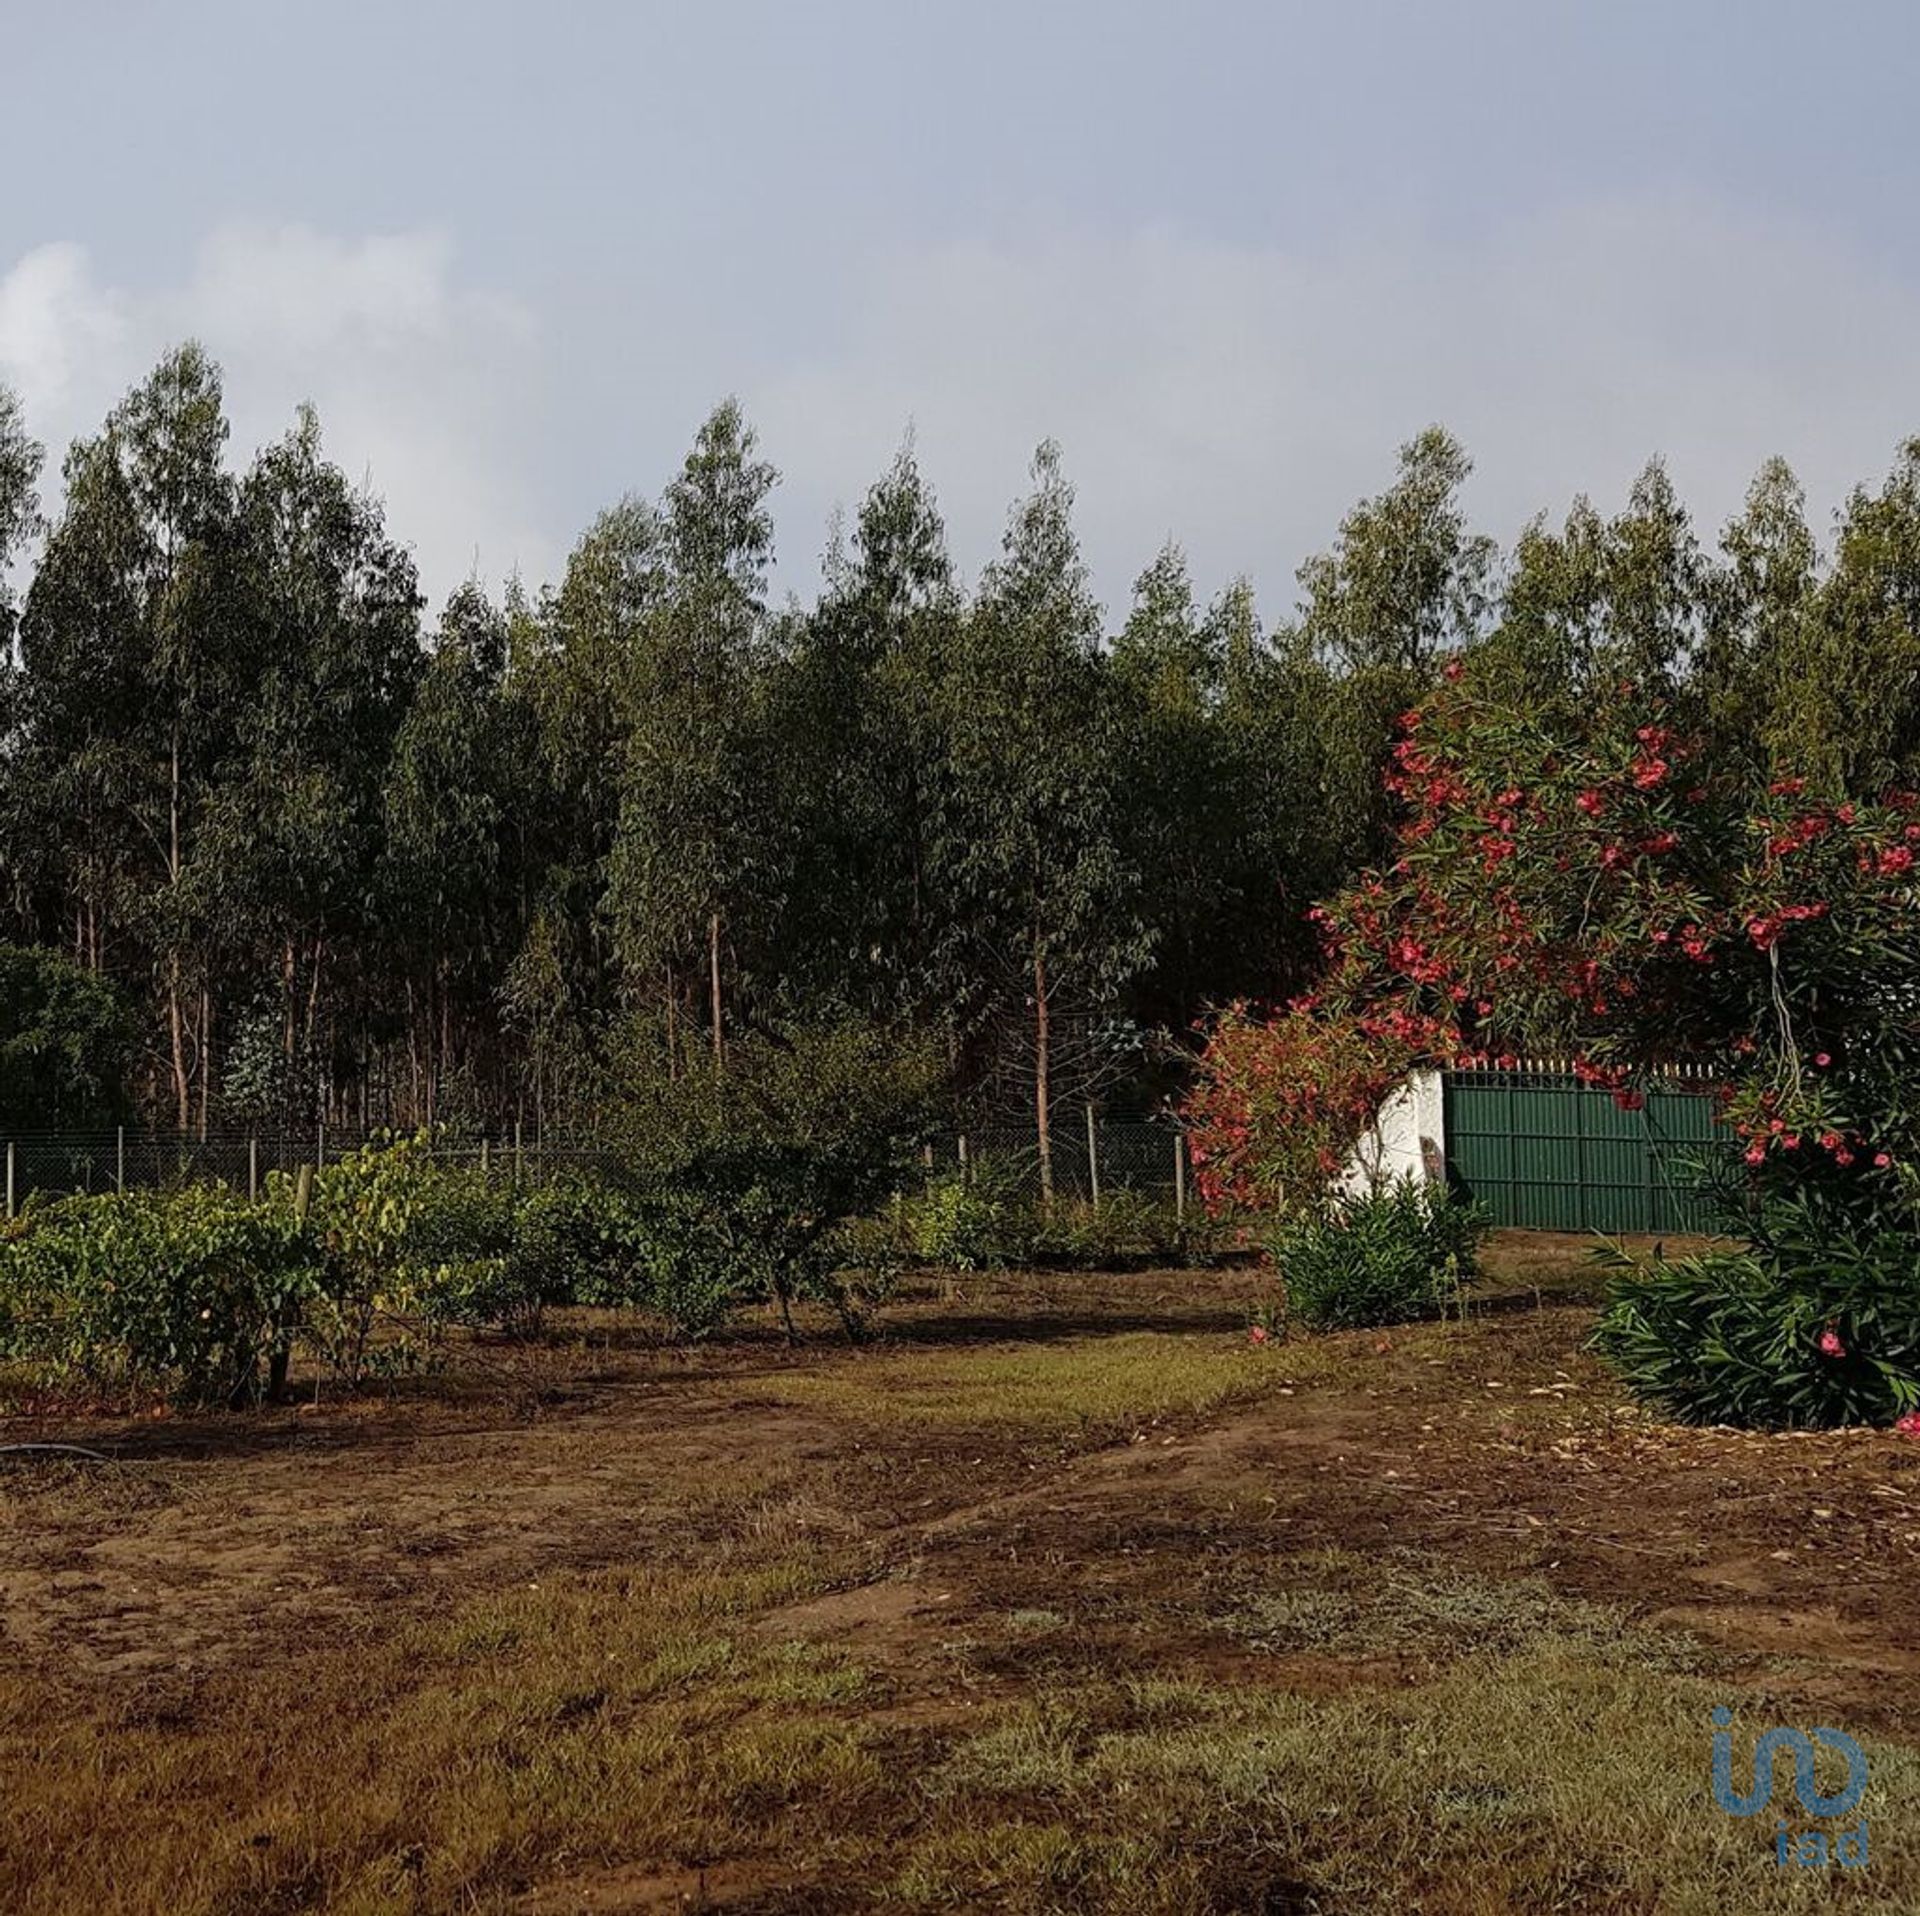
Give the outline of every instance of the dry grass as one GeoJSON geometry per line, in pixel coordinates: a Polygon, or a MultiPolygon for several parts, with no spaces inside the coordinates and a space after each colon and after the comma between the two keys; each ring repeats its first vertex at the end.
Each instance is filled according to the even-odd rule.
{"type": "MultiPolygon", "coordinates": [[[[1766,1827],[1716,1811],[1705,1790],[1709,1710],[1733,1701],[1743,1728],[1819,1720],[1857,1729],[1834,1666],[1779,1662],[1653,1620],[1679,1596],[1659,1554],[1535,1537],[1513,1514],[1605,1480],[1530,1438],[1518,1411],[1609,1443],[1618,1409],[1575,1350],[1585,1319],[1564,1310],[1254,1350],[1227,1330],[1121,1328],[1019,1342],[917,1342],[751,1369],[730,1406],[713,1360],[679,1428],[650,1381],[645,1426],[608,1423],[552,1455],[648,1487],[659,1543],[596,1567],[526,1567],[486,1590],[363,1603],[345,1632],[258,1634],[232,1663],[111,1684],[18,1665],[0,1675],[0,1908],[16,1916],[270,1916],[270,1912],[646,1909],[1208,1912],[1620,1912],[1920,1908],[1920,1857],[1896,1839],[1920,1825],[1920,1759],[1896,1731],[1869,1737],[1874,1866],[1842,1878],[1779,1871],[1766,1827]],[[750,1456],[738,1444],[758,1417],[785,1448],[750,1456]],[[1233,1416],[1237,1449],[1205,1433],[1233,1416]]],[[[51,1474],[11,1488],[5,1522],[51,1536],[193,1517],[211,1500],[185,1465],[145,1462],[116,1489],[51,1474]]],[[[1744,1462],[1749,1507],[1778,1465],[1744,1462]]],[[[299,1467],[321,1474],[353,1465],[321,1453],[299,1467]]]]}

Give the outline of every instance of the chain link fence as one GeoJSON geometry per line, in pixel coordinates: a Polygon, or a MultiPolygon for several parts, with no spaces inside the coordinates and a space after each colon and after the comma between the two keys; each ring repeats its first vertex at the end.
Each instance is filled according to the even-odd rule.
{"type": "MultiPolygon", "coordinates": [[[[391,1134],[317,1128],[210,1131],[207,1135],[162,1133],[132,1128],[87,1132],[21,1133],[0,1139],[4,1155],[5,1215],[12,1218],[34,1195],[44,1199],[127,1190],[177,1188],[194,1182],[217,1181],[258,1197],[274,1172],[292,1173],[304,1164],[320,1166],[391,1134]]],[[[424,1147],[436,1161],[475,1167],[506,1181],[539,1181],[570,1168],[591,1169],[609,1162],[607,1149],[590,1141],[512,1138],[430,1142],[424,1147]]]]}
{"type": "MultiPolygon", "coordinates": [[[[1055,1197],[1092,1202],[1109,1193],[1123,1190],[1184,1205],[1191,1187],[1184,1131],[1170,1119],[1062,1113],[1053,1119],[1050,1146],[1055,1197]]],[[[1042,1188],[1040,1147],[1034,1125],[983,1125],[942,1139],[927,1156],[931,1175],[973,1174],[993,1176],[1021,1196],[1038,1197],[1042,1188]]]]}
{"type": "MultiPolygon", "coordinates": [[[[30,1198],[176,1187],[212,1179],[257,1197],[273,1172],[293,1173],[302,1163],[320,1166],[381,1136],[329,1128],[221,1130],[186,1135],[131,1128],[104,1131],[18,1134],[0,1139],[5,1159],[5,1214],[11,1218],[30,1198]]],[[[1191,1186],[1183,1132],[1169,1119],[1061,1113],[1055,1117],[1050,1141],[1055,1196],[1090,1202],[1114,1191],[1130,1191],[1184,1205],[1191,1186]]],[[[923,1156],[926,1176],[988,1175],[1017,1195],[1037,1197],[1041,1190],[1041,1152],[1031,1123],[956,1129],[935,1140],[923,1156]]],[[[602,1168],[613,1161],[606,1146],[590,1140],[510,1137],[432,1142],[425,1147],[439,1161],[478,1168],[506,1181],[540,1181],[566,1170],[602,1168]]]]}

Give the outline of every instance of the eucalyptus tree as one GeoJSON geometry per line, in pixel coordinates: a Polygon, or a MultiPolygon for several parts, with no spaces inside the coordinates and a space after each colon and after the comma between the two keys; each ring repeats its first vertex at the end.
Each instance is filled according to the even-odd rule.
{"type": "Polygon", "coordinates": [[[1811,597],[1808,616],[1795,626],[1780,691],[1767,721],[1769,740],[1779,749],[1793,743],[1800,762],[1830,786],[1859,797],[1877,796],[1888,787],[1920,787],[1920,437],[1902,444],[1889,476],[1878,489],[1856,488],[1838,520],[1831,566],[1811,597]]]}
{"type": "Polygon", "coordinates": [[[1134,1000],[1151,1024],[1183,1023],[1188,1007],[1210,996],[1224,890],[1231,881],[1224,852],[1235,827],[1234,806],[1222,803],[1225,735],[1220,719],[1226,673],[1225,635],[1219,623],[1201,618],[1183,551],[1170,540],[1136,581],[1131,611],[1112,644],[1110,675],[1121,749],[1130,768],[1123,818],[1131,862],[1141,874],[1144,905],[1155,931],[1153,964],[1134,984],[1134,1000]]]}
{"type": "Polygon", "coordinates": [[[939,1016],[944,1009],[934,960],[943,932],[930,880],[928,834],[945,759],[938,727],[937,683],[962,608],[941,517],[908,443],[863,499],[849,543],[836,542],[827,559],[823,595],[811,613],[775,627],[784,642],[767,675],[767,725],[774,782],[773,822],[784,867],[777,962],[789,1015],[939,1016]]]}
{"type": "Polygon", "coordinates": [[[1397,478],[1383,493],[1358,503],[1342,521],[1331,550],[1308,560],[1299,570],[1302,641],[1343,680],[1341,734],[1351,761],[1345,784],[1359,788],[1370,854],[1385,848],[1387,818],[1379,783],[1395,715],[1422,694],[1445,659],[1481,637],[1491,608],[1498,554],[1494,542],[1470,528],[1461,497],[1473,463],[1452,435],[1433,425],[1399,450],[1397,478]]]}
{"type": "Polygon", "coordinates": [[[950,898],[972,1017],[989,1037],[1018,1038],[1015,1053],[1030,1080],[1044,1196],[1053,1195],[1054,1028],[1063,1010],[1086,1022],[1106,1012],[1149,955],[1152,939],[1121,825],[1129,766],[1100,642],[1100,619],[1071,520],[1072,496],[1055,446],[1047,442],[1034,457],[1032,493],[1012,511],[1000,558],[987,570],[943,680],[942,725],[948,756],[934,851],[941,885],[950,898]]]}
{"type": "Polygon", "coordinates": [[[1720,543],[1723,561],[1708,578],[1703,636],[1688,688],[1689,702],[1720,753],[1760,766],[1800,760],[1808,741],[1795,736],[1792,714],[1798,675],[1821,572],[1821,553],[1806,516],[1805,492],[1786,463],[1778,458],[1767,461],[1753,480],[1742,511],[1724,528],[1720,543]]]}
{"type": "Polygon", "coordinates": [[[17,605],[11,569],[39,525],[38,482],[45,449],[28,434],[16,394],[0,382],[0,666],[11,667],[17,605]]]}
{"type": "Polygon", "coordinates": [[[383,974],[376,877],[385,832],[389,761],[424,665],[419,633],[420,600],[412,558],[387,535],[381,506],[323,457],[318,419],[307,409],[291,433],[261,451],[239,485],[235,596],[260,669],[217,815],[219,897],[224,917],[245,957],[245,998],[272,1009],[291,1089],[308,1117],[330,1084],[364,1091],[368,1051],[395,1023],[383,974]]]}
{"type": "Polygon", "coordinates": [[[502,691],[509,643],[509,618],[471,581],[454,592],[442,613],[430,655],[397,734],[385,782],[382,860],[377,892],[383,931],[406,983],[409,1070],[415,1114],[429,1124],[441,1116],[441,1095],[452,1073],[482,1050],[504,969],[518,941],[516,875],[508,865],[513,759],[508,751],[502,691]]]}
{"type": "Polygon", "coordinates": [[[1400,450],[1396,480],[1381,495],[1358,503],[1341,523],[1332,551],[1309,559],[1300,571],[1304,628],[1314,644],[1347,673],[1390,672],[1423,681],[1447,654],[1458,651],[1479,634],[1488,610],[1497,554],[1492,540],[1471,531],[1460,496],[1473,466],[1461,445],[1443,429],[1433,425],[1400,450]]]}
{"type": "Polygon", "coordinates": [[[663,504],[665,586],[625,673],[618,819],[607,865],[605,904],[624,979],[636,1001],[658,987],[671,1019],[676,1019],[684,982],[704,965],[709,1035],[715,1069],[724,1067],[726,1008],[723,952],[727,944],[751,967],[754,939],[767,926],[766,768],[758,671],[767,630],[766,581],[774,534],[767,501],[778,475],[756,455],[756,440],[736,402],[728,399],[703,425],[663,504]]]}
{"type": "Polygon", "coordinates": [[[44,455],[42,447],[28,435],[15,394],[0,383],[0,925],[10,917],[20,925],[32,922],[33,867],[38,863],[20,813],[21,790],[17,769],[20,750],[19,669],[14,650],[19,600],[11,573],[40,524],[37,485],[44,455]]]}
{"type": "Polygon", "coordinates": [[[616,976],[611,919],[601,905],[620,824],[627,744],[642,660],[665,601],[669,572],[666,528],[656,507],[631,494],[597,516],[570,554],[559,587],[547,594],[533,617],[515,622],[504,695],[509,733],[519,741],[522,795],[517,808],[526,931],[501,987],[508,1020],[531,1049],[536,1107],[542,1111],[557,1070],[577,1075],[595,1021],[609,1009],[616,976]]]}
{"type": "Polygon", "coordinates": [[[166,1069],[178,1122],[189,1123],[192,1075],[198,1070],[204,1103],[209,1077],[211,999],[199,841],[211,790],[236,735],[251,676],[228,596],[234,493],[222,461],[227,433],[218,370],[196,345],[176,349],[115,409],[96,438],[76,443],[65,465],[65,502],[30,592],[21,632],[28,776],[66,854],[62,906],[73,910],[77,947],[96,969],[106,965],[110,946],[124,971],[151,962],[164,1012],[166,1069]]]}

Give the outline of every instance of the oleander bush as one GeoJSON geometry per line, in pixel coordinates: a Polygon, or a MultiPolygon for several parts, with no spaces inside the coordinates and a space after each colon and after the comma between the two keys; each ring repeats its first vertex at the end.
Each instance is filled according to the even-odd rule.
{"type": "Polygon", "coordinates": [[[1902,1205],[1862,1210],[1852,1193],[1840,1199],[1813,1186],[1793,1196],[1775,1195],[1747,1217],[1750,1244],[1638,1264],[1616,1245],[1601,1253],[1615,1273],[1593,1343],[1636,1395],[1683,1423],[1795,1428],[1894,1423],[1920,1409],[1920,1264],[1902,1205]]]}

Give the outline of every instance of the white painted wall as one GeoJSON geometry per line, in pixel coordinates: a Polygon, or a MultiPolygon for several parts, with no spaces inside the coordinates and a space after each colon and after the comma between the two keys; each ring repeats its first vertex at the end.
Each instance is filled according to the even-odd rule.
{"type": "Polygon", "coordinates": [[[1414,1072],[1386,1098],[1371,1127],[1355,1147],[1341,1182],[1349,1194],[1364,1195],[1408,1178],[1423,1182],[1444,1182],[1445,1173],[1444,1110],[1441,1071],[1425,1067],[1414,1072]]]}

